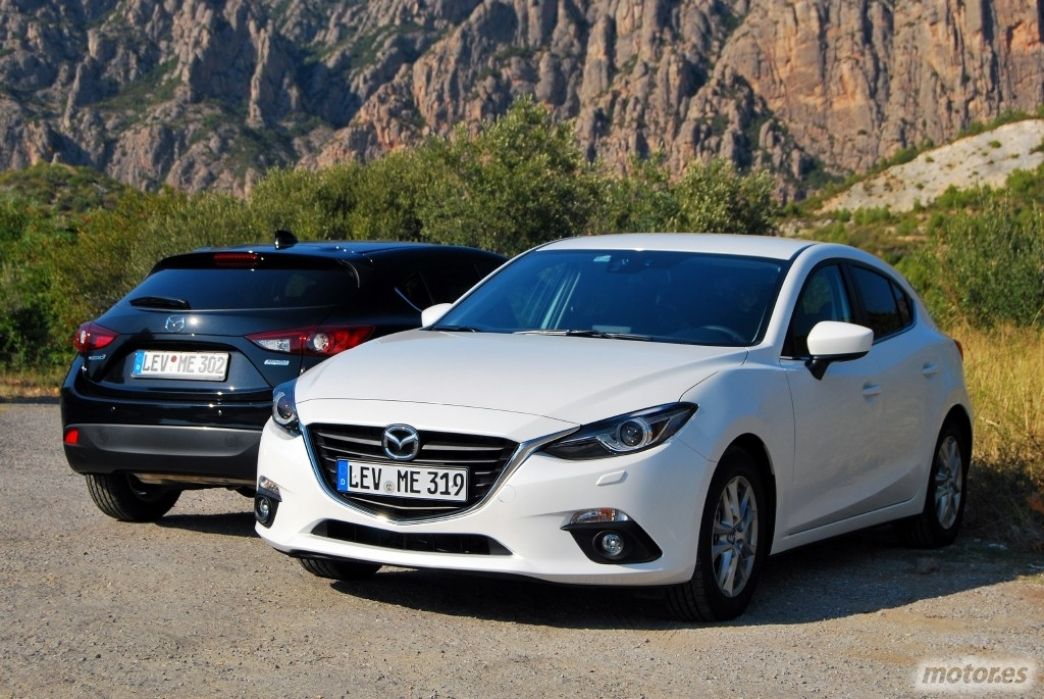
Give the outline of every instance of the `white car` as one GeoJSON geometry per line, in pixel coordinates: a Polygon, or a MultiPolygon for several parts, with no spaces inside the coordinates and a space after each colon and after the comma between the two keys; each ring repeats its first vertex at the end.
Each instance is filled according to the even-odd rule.
{"type": "Polygon", "coordinates": [[[453,305],[425,310],[423,328],[378,339],[326,361],[276,390],[273,417],[264,428],[258,464],[257,533],[317,575],[348,580],[374,574],[382,564],[518,575],[562,583],[663,587],[670,611],[686,620],[724,620],[740,614],[748,604],[768,554],[895,519],[916,546],[939,546],[953,542],[962,521],[972,434],[959,345],[936,328],[916,294],[897,272],[870,254],[845,246],[754,236],[650,234],[574,238],[537,247],[504,265],[453,305]]]}

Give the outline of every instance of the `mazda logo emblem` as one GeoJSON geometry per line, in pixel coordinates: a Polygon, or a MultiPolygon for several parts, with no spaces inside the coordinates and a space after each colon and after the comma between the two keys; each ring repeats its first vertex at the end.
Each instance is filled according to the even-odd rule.
{"type": "Polygon", "coordinates": [[[397,461],[411,461],[418,455],[421,446],[418,431],[411,426],[404,424],[395,424],[387,427],[384,431],[382,439],[382,444],[385,454],[391,459],[397,461]]]}
{"type": "Polygon", "coordinates": [[[184,330],[186,323],[185,316],[179,315],[172,315],[166,318],[164,326],[166,331],[175,333],[184,330]]]}

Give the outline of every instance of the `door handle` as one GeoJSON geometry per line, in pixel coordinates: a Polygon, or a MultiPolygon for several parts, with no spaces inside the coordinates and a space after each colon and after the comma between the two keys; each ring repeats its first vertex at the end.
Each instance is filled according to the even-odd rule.
{"type": "Polygon", "coordinates": [[[862,386],[862,395],[867,398],[875,397],[881,394],[881,387],[877,384],[867,383],[862,386]]]}
{"type": "Polygon", "coordinates": [[[926,377],[929,378],[933,376],[938,372],[938,368],[935,363],[931,362],[926,362],[922,367],[921,373],[926,377]]]}

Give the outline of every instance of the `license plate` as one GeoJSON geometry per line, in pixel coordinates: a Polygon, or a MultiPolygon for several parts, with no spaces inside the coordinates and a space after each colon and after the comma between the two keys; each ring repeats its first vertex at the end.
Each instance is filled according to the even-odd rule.
{"type": "Polygon", "coordinates": [[[226,377],[229,355],[221,352],[181,352],[146,350],[139,350],[135,352],[132,373],[133,378],[160,378],[209,381],[223,381],[226,377]]]}
{"type": "Polygon", "coordinates": [[[338,459],[337,491],[344,493],[367,493],[417,499],[463,502],[467,500],[468,488],[468,473],[466,469],[454,468],[422,467],[381,464],[350,463],[347,459],[338,459]]]}

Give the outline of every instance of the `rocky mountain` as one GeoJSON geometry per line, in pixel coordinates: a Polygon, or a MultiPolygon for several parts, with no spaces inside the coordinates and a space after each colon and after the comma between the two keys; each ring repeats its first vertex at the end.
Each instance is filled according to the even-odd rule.
{"type": "Polygon", "coordinates": [[[502,113],[516,96],[532,95],[564,119],[574,119],[577,137],[590,156],[624,168],[632,156],[661,150],[676,173],[691,159],[724,156],[743,166],[768,167],[778,174],[782,190],[794,194],[823,174],[859,170],[905,146],[950,138],[971,121],[988,119],[1007,109],[1032,110],[1044,102],[1044,0],[353,0],[0,0],[0,168],[19,168],[41,160],[91,165],[135,186],[242,191],[268,167],[279,165],[317,166],[349,158],[368,158],[431,134],[447,134],[458,124],[473,125],[502,113]]]}

